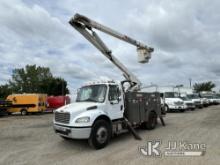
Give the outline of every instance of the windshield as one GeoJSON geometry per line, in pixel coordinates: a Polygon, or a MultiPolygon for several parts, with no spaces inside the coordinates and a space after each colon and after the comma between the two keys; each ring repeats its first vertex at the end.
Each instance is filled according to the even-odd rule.
{"type": "Polygon", "coordinates": [[[82,102],[86,101],[95,102],[104,102],[106,93],[106,89],[107,89],[106,85],[89,85],[91,86],[87,86],[80,88],[77,94],[76,102],[82,102]]]}
{"type": "Polygon", "coordinates": [[[199,99],[200,98],[198,94],[189,94],[191,95],[187,95],[188,98],[193,99],[199,99]]]}
{"type": "Polygon", "coordinates": [[[202,98],[206,98],[211,99],[213,98],[213,96],[207,95],[201,95],[202,98]]]}
{"type": "Polygon", "coordinates": [[[185,101],[190,100],[188,97],[180,97],[181,99],[185,101]]]}
{"type": "Polygon", "coordinates": [[[165,98],[178,98],[178,93],[172,92],[165,92],[165,98]]]}
{"type": "Polygon", "coordinates": [[[216,98],[220,98],[220,94],[216,94],[215,96],[216,98]]]}
{"type": "Polygon", "coordinates": [[[220,98],[220,96],[218,95],[215,95],[212,97],[217,99],[220,98]]]}

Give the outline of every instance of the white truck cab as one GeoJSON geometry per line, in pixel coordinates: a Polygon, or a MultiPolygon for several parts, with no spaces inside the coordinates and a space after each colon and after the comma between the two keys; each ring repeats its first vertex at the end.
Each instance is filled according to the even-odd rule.
{"type": "Polygon", "coordinates": [[[84,86],[79,89],[77,95],[76,102],[67,105],[60,108],[55,111],[54,126],[55,131],[62,136],[71,138],[76,139],[88,139],[90,135],[91,128],[95,120],[99,117],[103,117],[108,119],[109,121],[118,119],[123,118],[124,108],[124,103],[120,85],[112,82],[106,83],[96,83],[84,86]],[[70,134],[65,134],[66,130],[69,130],[70,134]]]}
{"type": "Polygon", "coordinates": [[[174,92],[165,92],[164,91],[163,96],[165,100],[165,107],[166,111],[177,111],[184,112],[186,109],[186,107],[183,100],[180,98],[179,97],[178,93],[174,92]]]}
{"type": "Polygon", "coordinates": [[[191,94],[187,94],[187,97],[191,99],[194,103],[195,104],[196,108],[203,108],[203,101],[199,96],[197,93],[193,93],[191,94]]]}
{"type": "Polygon", "coordinates": [[[186,96],[180,96],[181,100],[182,99],[187,110],[191,110],[191,111],[195,110],[196,107],[194,103],[191,99],[186,96]]]}

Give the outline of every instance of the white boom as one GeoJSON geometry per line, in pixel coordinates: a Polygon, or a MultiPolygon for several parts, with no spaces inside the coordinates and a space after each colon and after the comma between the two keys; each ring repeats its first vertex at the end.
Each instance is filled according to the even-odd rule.
{"type": "Polygon", "coordinates": [[[69,23],[78,31],[89,41],[99,50],[114,64],[122,71],[124,76],[131,86],[129,89],[131,91],[140,89],[141,83],[136,76],[131,73],[118,59],[114,57],[111,51],[104,43],[93,29],[93,28],[101,31],[112,36],[129,43],[137,47],[138,54],[139,60],[140,63],[144,63],[148,62],[151,57],[151,53],[152,53],[154,49],[145,45],[144,44],[133,39],[114,30],[110,28],[100,24],[84,16],[79,14],[75,14],[70,20],[69,23]]]}

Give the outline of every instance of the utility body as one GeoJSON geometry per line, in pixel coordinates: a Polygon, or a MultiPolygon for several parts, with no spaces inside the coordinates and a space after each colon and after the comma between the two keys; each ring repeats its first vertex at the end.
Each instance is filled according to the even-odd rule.
{"type": "Polygon", "coordinates": [[[88,139],[89,144],[95,148],[98,149],[105,147],[108,143],[111,137],[121,133],[129,131],[134,135],[136,139],[141,139],[139,135],[135,132],[134,127],[141,127],[148,129],[155,129],[157,122],[157,118],[160,117],[162,123],[164,124],[161,114],[160,99],[159,93],[156,92],[148,93],[140,91],[141,82],[112,54],[112,52],[104,43],[93,29],[99,30],[112,36],[136,46],[138,53],[138,61],[145,64],[150,59],[153,49],[139,42],[108,27],[102,25],[82,15],[77,14],[68,22],[79,32],[119,69],[123,73],[125,80],[120,82],[110,81],[102,81],[85,84],[78,90],[77,95],[76,102],[67,105],[60,108],[55,111],[54,124],[54,128],[55,132],[65,139],[88,139]]]}

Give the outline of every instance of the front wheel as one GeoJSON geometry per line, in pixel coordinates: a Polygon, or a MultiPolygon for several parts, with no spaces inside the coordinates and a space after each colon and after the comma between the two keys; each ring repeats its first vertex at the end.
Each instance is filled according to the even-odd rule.
{"type": "Polygon", "coordinates": [[[165,105],[164,108],[164,110],[166,113],[170,111],[168,105],[165,105]]]}
{"type": "Polygon", "coordinates": [[[97,120],[93,126],[90,137],[88,141],[90,145],[91,146],[95,148],[95,149],[99,149],[103,148],[107,145],[109,141],[111,136],[110,125],[107,121],[103,120],[98,120],[98,122],[97,120]]]}

